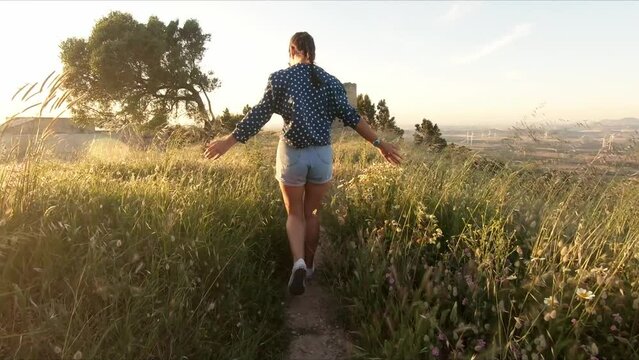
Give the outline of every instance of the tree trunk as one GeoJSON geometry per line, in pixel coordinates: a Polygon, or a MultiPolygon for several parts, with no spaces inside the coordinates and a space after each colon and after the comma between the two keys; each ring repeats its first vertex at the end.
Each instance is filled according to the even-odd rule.
{"type": "Polygon", "coordinates": [[[194,86],[190,85],[187,88],[191,93],[193,101],[197,103],[198,112],[198,116],[203,122],[203,127],[204,131],[207,136],[211,137],[215,135],[214,120],[211,112],[211,117],[209,117],[209,112],[206,107],[199,93],[195,90],[194,86]]]}

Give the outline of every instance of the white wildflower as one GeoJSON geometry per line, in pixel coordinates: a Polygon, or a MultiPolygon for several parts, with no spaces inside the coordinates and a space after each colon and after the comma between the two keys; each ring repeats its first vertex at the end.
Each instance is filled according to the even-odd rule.
{"type": "Polygon", "coordinates": [[[553,296],[551,296],[544,299],[544,304],[549,307],[553,307],[559,304],[558,300],[553,296]]]}
{"type": "Polygon", "coordinates": [[[592,291],[581,288],[577,288],[576,292],[576,296],[580,299],[583,300],[592,300],[595,296],[593,292],[592,291]]]}

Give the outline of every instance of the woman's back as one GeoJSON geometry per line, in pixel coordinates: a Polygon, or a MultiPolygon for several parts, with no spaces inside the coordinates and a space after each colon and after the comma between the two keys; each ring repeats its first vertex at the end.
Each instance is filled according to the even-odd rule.
{"type": "Polygon", "coordinates": [[[256,133],[270,118],[273,113],[281,115],[284,120],[284,126],[282,132],[282,139],[290,146],[300,148],[329,145],[331,140],[330,134],[332,122],[336,117],[342,119],[345,125],[355,127],[360,119],[355,109],[348,103],[344,88],[340,81],[321,68],[313,64],[299,63],[288,68],[272,73],[269,78],[262,101],[249,112],[243,121],[239,123],[233,134],[239,141],[244,142],[256,133]]]}

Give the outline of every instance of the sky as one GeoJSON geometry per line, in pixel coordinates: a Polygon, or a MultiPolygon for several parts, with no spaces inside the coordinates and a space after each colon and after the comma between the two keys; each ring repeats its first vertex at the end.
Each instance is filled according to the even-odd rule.
{"type": "MultiPolygon", "coordinates": [[[[10,99],[23,83],[43,80],[52,70],[60,71],[59,44],[68,37],[88,37],[96,21],[114,10],[128,12],[144,24],[152,14],[164,21],[195,19],[212,38],[201,65],[203,69],[213,71],[223,84],[211,94],[214,114],[226,108],[239,113],[245,104],[253,105],[260,101],[269,73],[287,67],[289,38],[297,31],[307,31],[314,37],[317,50],[316,63],[343,82],[355,82],[359,93],[366,93],[376,102],[384,98],[399,126],[410,130],[425,117],[443,126],[460,125],[507,126],[528,118],[538,106],[548,120],[578,121],[639,117],[639,2],[551,2],[547,1],[533,2],[417,2],[352,1],[332,2],[184,2],[162,1],[1,2],[0,7],[0,27],[3,49],[0,59],[0,120],[22,109],[24,104],[10,99]]],[[[279,127],[282,119],[275,115],[267,127],[279,127]]]]}

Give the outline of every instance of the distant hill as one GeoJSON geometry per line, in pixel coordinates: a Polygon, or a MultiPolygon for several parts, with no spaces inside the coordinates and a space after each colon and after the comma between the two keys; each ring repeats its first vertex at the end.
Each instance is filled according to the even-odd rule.
{"type": "Polygon", "coordinates": [[[628,117],[620,119],[607,119],[596,121],[591,121],[575,122],[560,124],[554,126],[550,126],[548,130],[553,130],[562,132],[569,131],[607,132],[614,131],[639,131],[639,118],[628,117]]]}
{"type": "Polygon", "coordinates": [[[619,119],[607,119],[592,123],[592,127],[599,127],[609,129],[639,129],[639,118],[629,117],[619,119]]]}
{"type": "MultiPolygon", "coordinates": [[[[608,131],[635,130],[639,131],[639,118],[631,117],[617,119],[607,119],[596,121],[564,121],[556,123],[536,123],[532,122],[529,124],[532,128],[563,132],[568,131],[608,131]]],[[[515,123],[510,126],[506,126],[499,128],[490,125],[482,126],[483,125],[452,126],[440,125],[443,135],[450,134],[457,134],[468,131],[477,133],[480,132],[490,132],[494,134],[501,135],[512,133],[513,127],[522,128],[521,124],[515,123]]]]}

